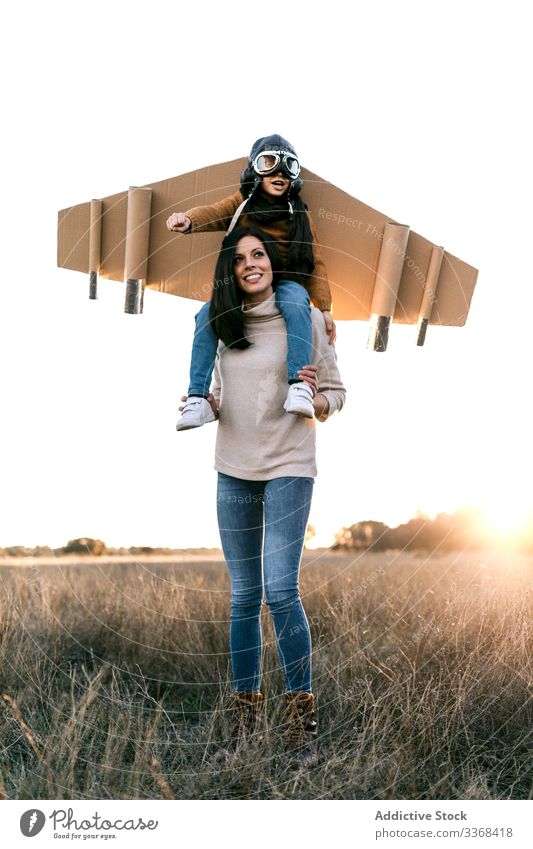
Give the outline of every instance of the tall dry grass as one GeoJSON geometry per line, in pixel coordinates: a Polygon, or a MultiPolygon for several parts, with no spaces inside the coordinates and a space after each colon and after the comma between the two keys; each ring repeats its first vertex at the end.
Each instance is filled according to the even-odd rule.
{"type": "Polygon", "coordinates": [[[532,558],[503,552],[422,557],[387,554],[306,556],[300,585],[314,640],[313,680],[319,706],[321,763],[310,771],[293,773],[280,760],[278,697],[283,687],[268,610],[264,610],[264,690],[267,696],[269,732],[265,746],[244,750],[238,762],[216,767],[209,759],[226,732],[225,697],[230,690],[228,641],[229,589],[224,564],[89,563],[76,566],[0,567],[1,603],[0,796],[25,799],[132,798],[388,799],[518,799],[532,796],[532,558]]]}

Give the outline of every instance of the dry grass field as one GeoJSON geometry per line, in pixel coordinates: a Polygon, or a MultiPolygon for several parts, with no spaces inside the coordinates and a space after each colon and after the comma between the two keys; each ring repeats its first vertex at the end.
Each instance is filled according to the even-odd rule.
{"type": "Polygon", "coordinates": [[[309,771],[292,772],[280,762],[278,699],[283,687],[267,608],[264,612],[264,691],[268,698],[269,734],[262,748],[244,750],[238,763],[216,766],[209,759],[225,732],[224,700],[230,688],[228,642],[229,586],[223,562],[108,562],[95,559],[76,564],[0,566],[1,663],[0,672],[0,796],[11,799],[255,798],[262,799],[521,799],[532,797],[533,661],[533,559],[512,551],[418,556],[393,553],[356,555],[307,552],[302,570],[301,588],[314,642],[313,682],[319,705],[321,762],[309,771]]]}

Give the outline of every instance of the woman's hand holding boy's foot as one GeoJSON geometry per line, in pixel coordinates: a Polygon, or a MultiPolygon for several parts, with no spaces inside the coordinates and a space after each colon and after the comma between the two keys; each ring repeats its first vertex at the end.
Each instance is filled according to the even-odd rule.
{"type": "Polygon", "coordinates": [[[336,333],[336,326],[331,313],[329,310],[322,310],[322,312],[326,326],[326,328],[329,338],[329,344],[333,344],[335,342],[337,334],[336,333]]]}
{"type": "Polygon", "coordinates": [[[176,431],[186,430],[199,427],[207,423],[214,421],[218,418],[218,404],[211,393],[207,399],[199,396],[182,396],[181,400],[185,403],[178,408],[182,414],[176,425],[176,431]]]}
{"type": "Polygon", "coordinates": [[[329,413],[329,402],[323,394],[318,393],[318,383],[317,376],[318,366],[310,364],[303,367],[298,373],[300,378],[311,387],[313,394],[313,405],[315,417],[320,421],[325,421],[329,413]]]}

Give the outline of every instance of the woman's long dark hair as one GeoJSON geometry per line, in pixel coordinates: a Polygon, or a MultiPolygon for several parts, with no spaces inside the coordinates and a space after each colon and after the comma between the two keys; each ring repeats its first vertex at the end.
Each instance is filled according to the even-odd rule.
{"type": "Polygon", "coordinates": [[[244,294],[234,277],[234,259],[238,242],[245,236],[253,236],[262,242],[272,266],[274,287],[280,277],[282,262],[278,247],[274,239],[255,226],[238,226],[223,240],[216,266],[213,293],[210,306],[209,319],[215,333],[224,343],[229,348],[245,349],[251,345],[245,334],[245,315],[242,308],[244,294]]]}

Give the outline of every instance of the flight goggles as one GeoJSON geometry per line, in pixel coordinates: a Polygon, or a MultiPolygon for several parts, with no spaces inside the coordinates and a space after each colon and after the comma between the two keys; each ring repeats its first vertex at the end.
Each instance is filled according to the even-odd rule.
{"type": "Polygon", "coordinates": [[[258,154],[253,161],[252,166],[255,172],[260,176],[265,176],[281,171],[291,180],[298,178],[300,171],[300,165],[298,159],[292,154],[283,150],[267,150],[258,154]]]}

